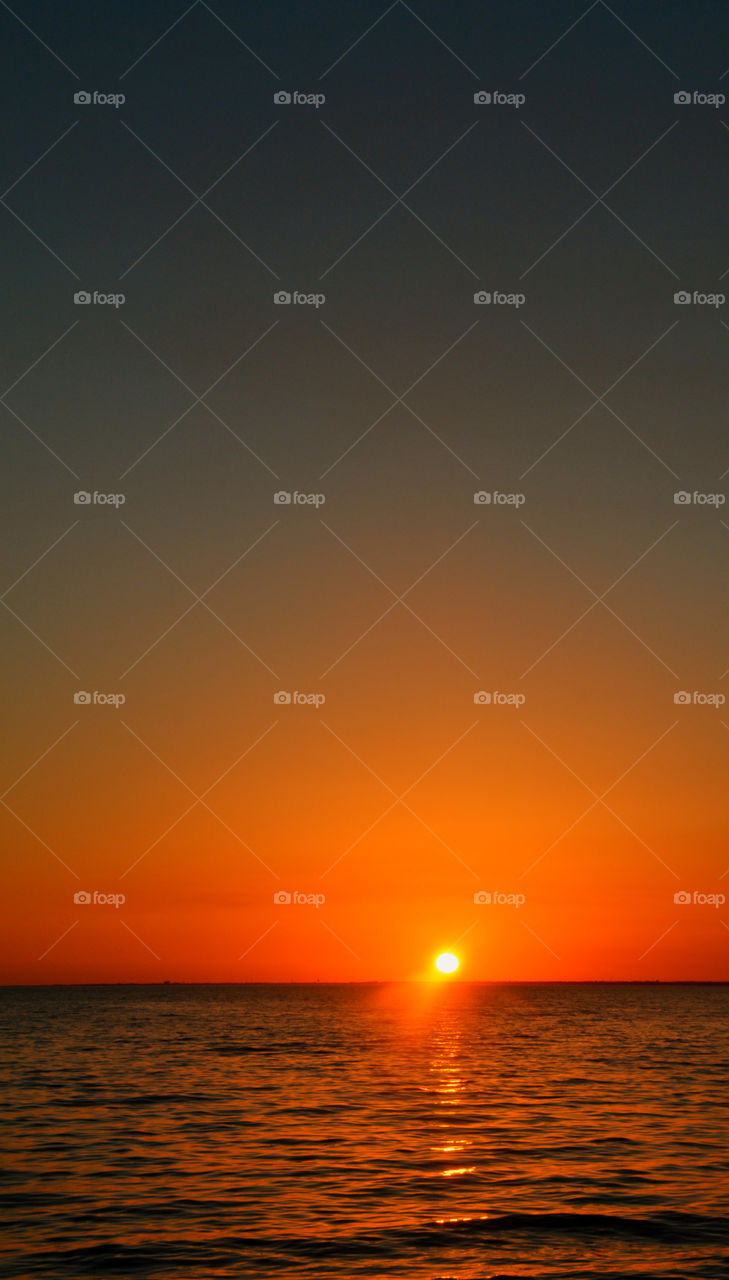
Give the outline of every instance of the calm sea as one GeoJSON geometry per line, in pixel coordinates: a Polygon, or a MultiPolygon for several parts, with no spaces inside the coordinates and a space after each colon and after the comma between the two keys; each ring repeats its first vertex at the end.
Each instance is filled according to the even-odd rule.
{"type": "Polygon", "coordinates": [[[354,1277],[723,1277],[729,1275],[729,1168],[727,1136],[729,986],[499,986],[414,984],[405,986],[202,986],[31,988],[1,990],[3,1119],[2,1200],[6,1221],[0,1276],[21,1277],[354,1277]]]}

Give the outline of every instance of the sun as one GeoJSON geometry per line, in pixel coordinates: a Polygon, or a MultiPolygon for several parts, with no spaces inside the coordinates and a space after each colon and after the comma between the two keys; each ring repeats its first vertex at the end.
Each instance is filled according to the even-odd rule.
{"type": "Polygon", "coordinates": [[[435,964],[437,969],[444,974],[450,974],[456,971],[459,966],[459,960],[453,953],[443,953],[437,957],[435,964]]]}

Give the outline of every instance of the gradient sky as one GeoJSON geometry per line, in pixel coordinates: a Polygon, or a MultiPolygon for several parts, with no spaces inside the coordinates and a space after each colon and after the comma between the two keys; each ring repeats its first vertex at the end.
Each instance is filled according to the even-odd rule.
{"type": "Polygon", "coordinates": [[[729,23],[724,3],[444,3],[235,5],[21,3],[0,12],[6,58],[2,206],[6,323],[0,358],[4,506],[2,643],[4,652],[1,835],[4,854],[0,979],[7,982],[358,980],[425,977],[438,951],[457,950],[464,979],[729,979],[729,916],[724,905],[674,902],[675,893],[729,893],[726,788],[729,716],[721,705],[674,703],[676,692],[727,695],[729,517],[720,505],[674,502],[674,492],[727,494],[727,306],[675,305],[675,292],[728,293],[729,113],[724,105],[674,103],[675,92],[729,93],[729,23]],[[123,306],[73,305],[77,290],[125,295],[123,306]],[[477,290],[525,295],[522,307],[473,304],[477,290]],[[474,104],[479,89],[526,95],[523,106],[474,104]],[[74,704],[78,690],[125,695],[124,706],[74,704]],[[124,506],[74,504],[75,491],[123,494],[124,506]],[[277,290],[325,295],[322,306],[274,304],[277,290]],[[325,495],[323,505],[275,505],[278,490],[325,495]],[[323,706],[275,704],[277,690],[324,695],[323,706]],[[326,95],[321,106],[274,103],[279,90],[326,95]],[[521,506],[474,503],[474,491],[523,494],[521,506]],[[78,91],[126,95],[123,106],[73,103],[78,91]],[[521,695],[523,706],[473,703],[478,690],[521,695]],[[77,892],[125,895],[123,906],[73,902],[77,892]],[[523,894],[522,905],[475,903],[474,893],[523,894]],[[279,892],[325,896],[319,905],[274,902],[279,892]]]}

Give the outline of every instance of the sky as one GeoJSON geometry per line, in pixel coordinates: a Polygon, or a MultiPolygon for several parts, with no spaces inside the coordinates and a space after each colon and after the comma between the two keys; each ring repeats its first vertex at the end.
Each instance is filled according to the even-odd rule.
{"type": "Polygon", "coordinates": [[[426,3],[137,4],[22,3],[0,10],[6,64],[2,200],[6,325],[0,355],[4,528],[0,627],[3,661],[1,982],[355,981],[429,978],[441,950],[460,956],[459,978],[472,981],[729,980],[728,719],[729,438],[726,432],[729,256],[724,221],[729,193],[729,21],[721,2],[426,3]]]}

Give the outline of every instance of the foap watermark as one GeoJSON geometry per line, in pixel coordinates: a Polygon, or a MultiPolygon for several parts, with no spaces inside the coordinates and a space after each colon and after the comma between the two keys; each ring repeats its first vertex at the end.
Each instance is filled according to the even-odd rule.
{"type": "Polygon", "coordinates": [[[298,90],[290,91],[280,90],[273,93],[273,100],[276,105],[291,105],[312,106],[317,110],[326,102],[326,96],[322,93],[305,93],[298,90]]]}
{"type": "Polygon", "coordinates": [[[700,705],[711,706],[717,709],[725,704],[727,696],[722,693],[703,693],[699,691],[688,691],[682,690],[674,693],[673,698],[674,704],[679,705],[700,705]]]}
{"type": "Polygon", "coordinates": [[[318,707],[322,706],[325,702],[326,698],[324,694],[320,693],[305,693],[298,691],[292,691],[292,692],[280,690],[273,695],[273,699],[274,705],[308,705],[318,707]]]}
{"type": "Polygon", "coordinates": [[[79,705],[97,705],[112,706],[117,710],[126,703],[126,695],[122,693],[104,693],[97,691],[90,692],[81,690],[74,693],[73,698],[74,704],[79,705]]]}
{"type": "Polygon", "coordinates": [[[125,294],[121,293],[102,293],[96,290],[92,292],[84,290],[81,290],[74,293],[74,305],[91,305],[112,306],[117,309],[125,304],[126,298],[125,294]]]}
{"type": "Polygon", "coordinates": [[[674,291],[674,304],[679,305],[688,305],[711,306],[718,308],[724,305],[726,299],[724,293],[707,293],[697,290],[692,291],[684,290],[674,291]]]}
{"type": "Polygon", "coordinates": [[[695,90],[694,91],[682,90],[674,93],[673,98],[674,104],[679,105],[695,105],[710,106],[717,109],[725,104],[726,100],[726,95],[722,93],[707,93],[695,90]]]}
{"type": "Polygon", "coordinates": [[[522,893],[511,893],[495,890],[491,892],[487,891],[475,891],[473,895],[474,904],[479,905],[502,905],[509,906],[519,909],[526,901],[526,896],[522,893]]]}
{"type": "Polygon", "coordinates": [[[75,505],[107,505],[117,507],[124,505],[126,498],[124,494],[107,494],[96,491],[75,491],[73,499],[75,505]]]}
{"type": "Polygon", "coordinates": [[[297,491],[277,491],[273,497],[274,505],[310,505],[316,508],[323,506],[326,500],[325,495],[318,493],[305,493],[297,491]]]}
{"type": "Polygon", "coordinates": [[[106,105],[118,108],[126,103],[126,96],[122,93],[105,93],[97,91],[76,91],[73,96],[74,105],[106,105]]]}
{"type": "Polygon", "coordinates": [[[325,895],[320,893],[306,893],[296,890],[289,892],[282,890],[273,892],[273,900],[275,905],[295,905],[312,906],[317,909],[326,902],[325,895]]]}
{"type": "Polygon", "coordinates": [[[486,491],[480,490],[473,493],[473,501],[475,505],[480,505],[513,506],[517,508],[525,504],[526,499],[526,495],[522,493],[508,493],[496,490],[492,491],[486,491]]]}
{"type": "Polygon", "coordinates": [[[293,291],[279,290],[274,293],[273,300],[275,305],[313,306],[316,310],[326,302],[326,295],[322,293],[306,293],[299,291],[293,291]]]}
{"type": "Polygon", "coordinates": [[[674,893],[673,898],[675,904],[685,906],[692,905],[707,906],[711,906],[717,909],[725,904],[726,900],[726,895],[720,892],[716,893],[703,893],[697,890],[692,892],[685,890],[679,890],[674,893]]]}
{"type": "Polygon", "coordinates": [[[475,705],[490,705],[522,707],[525,702],[525,695],[521,693],[479,690],[473,694],[473,701],[475,705]]]}
{"type": "Polygon", "coordinates": [[[691,505],[720,507],[726,503],[726,495],[721,493],[708,493],[700,491],[676,491],[673,496],[674,505],[691,505]]]}
{"type": "Polygon", "coordinates": [[[92,893],[88,891],[81,890],[74,892],[73,900],[76,905],[111,905],[118,909],[122,905],[126,902],[126,896],[122,893],[111,893],[107,894],[96,891],[92,893]]]}
{"type": "Polygon", "coordinates": [[[518,309],[525,304],[526,300],[525,294],[518,292],[507,293],[502,291],[496,290],[488,291],[484,290],[480,290],[474,293],[473,298],[474,304],[479,305],[510,306],[514,307],[518,309]]]}
{"type": "Polygon", "coordinates": [[[523,93],[508,93],[497,90],[488,91],[482,90],[474,92],[473,97],[474,104],[479,105],[486,105],[509,106],[518,109],[525,104],[526,98],[523,93]]]}

